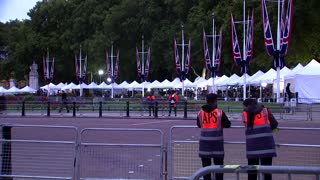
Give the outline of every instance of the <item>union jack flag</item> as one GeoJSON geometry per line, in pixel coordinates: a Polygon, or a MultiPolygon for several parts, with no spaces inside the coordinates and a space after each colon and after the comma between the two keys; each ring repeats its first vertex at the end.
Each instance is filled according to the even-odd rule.
{"type": "Polygon", "coordinates": [[[151,52],[150,47],[148,50],[146,64],[145,63],[145,68],[144,72],[145,70],[144,74],[146,78],[147,77],[149,72],[150,67],[149,69],[150,65],[150,58],[151,52]]]}
{"type": "Polygon", "coordinates": [[[268,15],[266,4],[265,0],[261,0],[262,13],[263,21],[264,38],[264,42],[267,54],[270,56],[273,56],[275,52],[273,39],[272,34],[271,28],[268,15]]]}
{"type": "Polygon", "coordinates": [[[215,67],[215,71],[217,71],[219,69],[221,62],[221,56],[222,40],[222,28],[220,28],[219,39],[219,40],[215,56],[215,60],[214,62],[215,66],[213,67],[215,67]]]}
{"type": "Polygon", "coordinates": [[[174,57],[176,68],[176,70],[179,74],[181,71],[180,67],[181,68],[179,57],[179,53],[176,41],[176,39],[174,39],[174,57]]]}
{"type": "Polygon", "coordinates": [[[117,78],[119,69],[119,49],[117,53],[116,61],[114,69],[113,76],[112,76],[115,80],[117,78]]]}
{"type": "Polygon", "coordinates": [[[204,60],[205,64],[207,69],[210,70],[211,70],[211,64],[210,53],[209,51],[207,42],[206,37],[205,31],[203,29],[203,44],[204,60]]]}
{"type": "Polygon", "coordinates": [[[137,46],[136,48],[136,60],[137,66],[138,76],[141,76],[142,70],[141,64],[140,61],[139,52],[137,46]]]}
{"type": "Polygon", "coordinates": [[[248,25],[246,39],[246,63],[249,64],[251,62],[253,54],[253,40],[254,24],[254,11],[252,11],[252,13],[251,20],[249,20],[250,18],[248,17],[248,25]]]}
{"type": "Polygon", "coordinates": [[[237,35],[235,26],[232,14],[231,15],[231,33],[232,39],[231,37],[232,43],[232,52],[234,60],[234,61],[237,65],[241,65],[242,61],[242,59],[239,45],[237,35]]]}
{"type": "Polygon", "coordinates": [[[187,74],[189,70],[190,64],[191,49],[191,40],[189,40],[187,52],[185,64],[185,69],[184,67],[185,74],[187,74]]]}
{"type": "MultiPolygon", "coordinates": [[[[291,31],[292,22],[293,6],[293,0],[288,0],[287,9],[285,17],[282,21],[281,34],[281,48],[280,52],[281,56],[283,56],[287,55],[287,51],[288,51],[290,37],[291,31]]],[[[282,17],[284,17],[283,15],[282,17]]]]}

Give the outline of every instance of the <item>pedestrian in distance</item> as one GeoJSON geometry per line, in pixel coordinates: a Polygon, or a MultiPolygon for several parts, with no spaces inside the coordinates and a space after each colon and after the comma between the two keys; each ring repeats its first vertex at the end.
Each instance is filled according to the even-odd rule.
{"type": "MultiPolygon", "coordinates": [[[[246,154],[248,162],[248,165],[257,165],[272,166],[272,158],[277,156],[276,152],[275,143],[273,135],[273,132],[277,132],[278,123],[269,109],[260,104],[257,103],[256,99],[246,99],[243,103],[243,120],[245,124],[246,130],[245,128],[246,142],[246,154]]],[[[248,180],[257,180],[257,172],[248,172],[248,180]]],[[[272,180],[272,174],[264,174],[264,180],[272,180]]]]}
{"type": "Polygon", "coordinates": [[[151,110],[152,112],[153,117],[154,115],[154,110],[155,96],[151,93],[147,96],[146,100],[147,99],[148,108],[149,112],[149,116],[151,116],[151,110]]]}
{"type": "Polygon", "coordinates": [[[69,108],[67,102],[67,95],[65,91],[62,91],[61,101],[59,110],[59,114],[61,112],[63,107],[65,107],[67,111],[68,114],[69,112],[69,108]]]}
{"type": "MultiPolygon", "coordinates": [[[[200,138],[199,143],[199,156],[202,162],[202,166],[204,167],[212,165],[212,159],[214,164],[215,165],[224,165],[224,145],[223,128],[231,128],[231,123],[227,116],[226,116],[225,112],[217,107],[217,95],[212,93],[209,94],[207,94],[206,99],[207,104],[203,105],[201,109],[197,115],[197,125],[201,130],[200,138]]],[[[215,173],[215,180],[223,180],[223,173],[215,173]]],[[[211,180],[211,174],[204,175],[204,180],[211,180]]]]}
{"type": "Polygon", "coordinates": [[[286,87],[286,91],[288,99],[288,101],[289,103],[292,97],[292,93],[290,89],[290,85],[292,84],[288,83],[286,87]]]}
{"type": "Polygon", "coordinates": [[[169,97],[168,95],[169,105],[169,115],[167,116],[171,116],[172,107],[174,110],[175,116],[177,116],[177,102],[179,98],[178,97],[178,96],[174,90],[171,95],[170,93],[169,97]]]}

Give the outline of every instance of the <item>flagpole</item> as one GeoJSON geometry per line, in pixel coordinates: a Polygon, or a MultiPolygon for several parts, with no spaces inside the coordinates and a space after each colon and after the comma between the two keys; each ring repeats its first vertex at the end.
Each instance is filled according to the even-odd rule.
{"type": "Polygon", "coordinates": [[[142,97],[144,97],[144,88],[145,74],[145,68],[144,64],[145,66],[144,55],[145,51],[144,50],[144,35],[142,35],[142,71],[143,75],[142,84],[142,97]]]}
{"type": "Polygon", "coordinates": [[[47,64],[46,67],[46,78],[48,85],[48,93],[47,95],[49,98],[50,94],[50,86],[49,73],[50,73],[49,70],[49,51],[47,47],[47,51],[46,64],[47,64]]]}
{"type": "Polygon", "coordinates": [[[114,72],[113,57],[113,43],[112,41],[111,52],[111,60],[110,58],[111,62],[111,87],[112,85],[111,94],[111,98],[115,97],[114,96],[114,72]]]}
{"type": "Polygon", "coordinates": [[[276,80],[277,86],[276,93],[277,103],[280,103],[280,3],[281,5],[280,0],[278,0],[278,11],[277,28],[277,51],[279,54],[277,57],[278,64],[276,68],[277,72],[277,82],[276,80]]]}
{"type": "MultiPolygon", "coordinates": [[[[184,65],[185,67],[184,56],[184,44],[185,46],[184,41],[184,33],[183,28],[184,28],[183,24],[181,24],[182,32],[182,36],[181,34],[182,40],[182,60],[181,67],[182,71],[180,72],[184,73],[185,68],[184,65]]],[[[184,96],[184,77],[182,77],[182,96],[184,96]]],[[[185,76],[184,74],[182,75],[185,76]]]]}
{"type": "Polygon", "coordinates": [[[212,71],[214,71],[213,74],[214,72],[214,76],[212,78],[212,93],[215,93],[215,83],[214,85],[215,77],[215,52],[216,54],[215,49],[216,49],[215,45],[216,43],[215,28],[214,13],[214,12],[212,14],[212,24],[213,22],[212,27],[212,50],[213,48],[212,53],[212,71]]]}
{"type": "MultiPolygon", "coordinates": [[[[246,27],[245,10],[246,4],[245,0],[244,0],[243,7],[243,61],[245,62],[246,60],[246,27]]],[[[243,74],[244,78],[243,91],[243,100],[247,99],[246,98],[246,76],[247,70],[246,63],[245,63],[243,69],[244,67],[243,74]]]]}

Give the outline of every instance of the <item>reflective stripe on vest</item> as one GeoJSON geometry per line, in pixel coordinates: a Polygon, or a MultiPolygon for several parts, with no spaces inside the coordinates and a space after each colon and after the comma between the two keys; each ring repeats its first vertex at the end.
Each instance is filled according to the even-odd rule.
{"type": "Polygon", "coordinates": [[[201,133],[199,141],[199,156],[202,157],[223,157],[224,155],[223,140],[223,132],[221,123],[222,115],[222,110],[218,110],[217,108],[210,112],[206,112],[202,110],[199,111],[198,116],[200,122],[201,128],[201,133]]]}
{"type": "Polygon", "coordinates": [[[254,115],[254,119],[253,126],[252,128],[247,126],[248,121],[247,116],[247,112],[243,112],[243,119],[245,123],[246,127],[246,142],[247,154],[247,158],[268,157],[275,157],[276,155],[275,145],[273,136],[272,131],[270,126],[270,122],[268,118],[268,111],[266,108],[262,108],[264,109],[258,114],[254,115]]]}

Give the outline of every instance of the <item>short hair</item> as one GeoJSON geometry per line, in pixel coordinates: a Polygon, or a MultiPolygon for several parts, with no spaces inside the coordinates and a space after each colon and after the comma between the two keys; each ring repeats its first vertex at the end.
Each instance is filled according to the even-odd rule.
{"type": "Polygon", "coordinates": [[[252,106],[257,105],[257,100],[253,98],[247,98],[249,99],[245,99],[243,102],[243,105],[246,106],[252,106]]]}
{"type": "Polygon", "coordinates": [[[217,101],[217,94],[211,93],[209,94],[207,94],[206,99],[207,103],[213,103],[217,101]]]}

